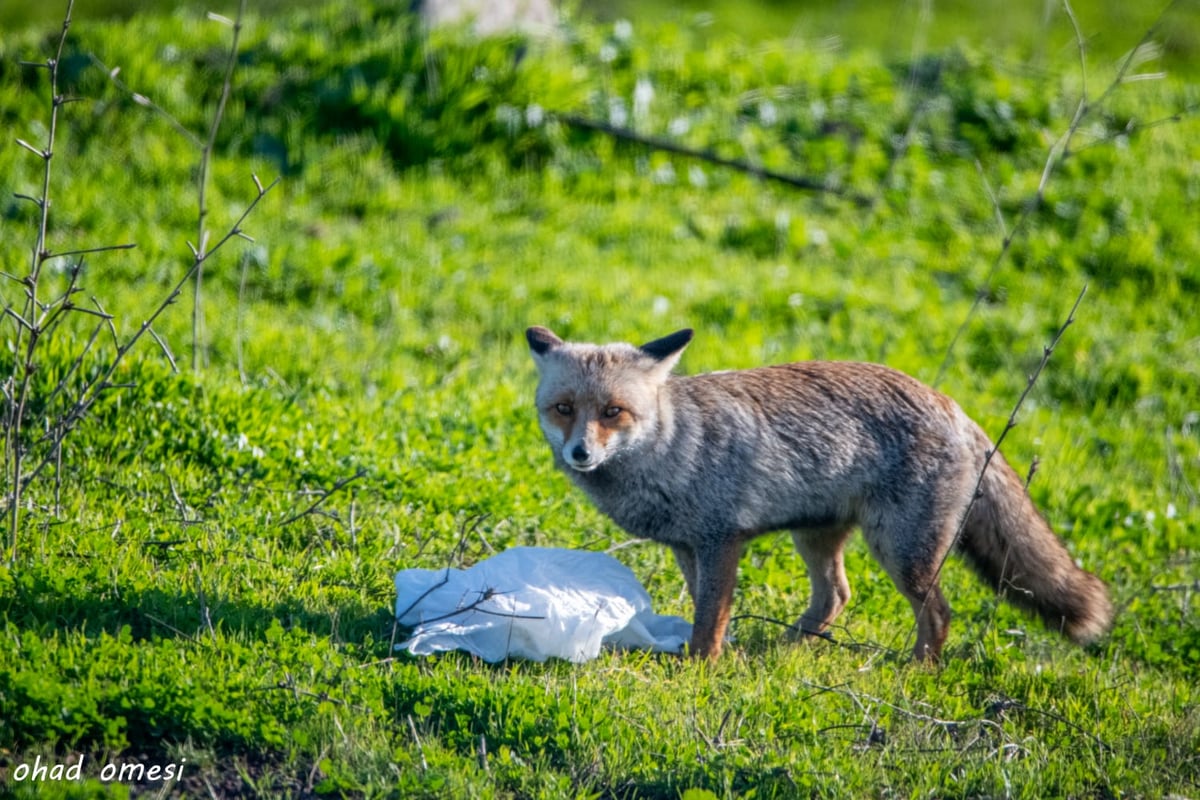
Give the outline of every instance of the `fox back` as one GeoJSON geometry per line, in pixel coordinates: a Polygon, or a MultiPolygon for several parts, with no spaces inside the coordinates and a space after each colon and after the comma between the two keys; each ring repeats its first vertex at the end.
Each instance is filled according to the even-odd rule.
{"type": "Polygon", "coordinates": [[[1017,476],[997,453],[987,468],[997,474],[982,485],[997,496],[971,501],[992,443],[952,399],[895,370],[875,364],[815,361],[685,377],[670,374],[693,333],[688,329],[639,347],[566,343],[545,328],[532,328],[526,333],[540,376],[536,399],[541,427],[558,464],[604,513],[633,535],[664,542],[673,548],[698,609],[692,650],[712,655],[719,650],[741,547],[751,536],[788,529],[809,568],[814,601],[796,626],[801,633],[822,633],[850,596],[842,564],[842,545],[853,527],[861,527],[872,552],[913,605],[918,617],[918,658],[938,657],[950,615],[936,583],[942,559],[967,519],[961,543],[971,564],[997,589],[1007,586],[1019,564],[1028,577],[1039,573],[1040,565],[1010,560],[1018,556],[1060,566],[1066,583],[1084,581],[1086,598],[1049,602],[1050,588],[1012,598],[1081,641],[1093,639],[1107,627],[1111,612],[1102,584],[1078,569],[1028,498],[1017,476]],[[1015,518],[1004,525],[986,525],[992,505],[1015,518]]]}

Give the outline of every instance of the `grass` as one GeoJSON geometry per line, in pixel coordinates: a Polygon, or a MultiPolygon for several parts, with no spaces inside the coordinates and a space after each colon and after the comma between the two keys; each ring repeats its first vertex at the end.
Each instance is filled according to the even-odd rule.
{"type": "MultiPolygon", "coordinates": [[[[177,374],[152,340],[138,344],[84,424],[68,438],[60,465],[28,490],[14,558],[0,576],[0,787],[16,795],[120,796],[129,785],[100,780],[105,764],[184,765],[176,794],[538,797],[1189,796],[1200,783],[1200,634],[1194,597],[1200,524],[1200,326],[1193,311],[1199,276],[1196,84],[1178,76],[1115,85],[1113,59],[1088,58],[1089,111],[1026,222],[1052,143],[1070,128],[1083,85],[1074,48],[1051,48],[1039,70],[1021,69],[1026,52],[956,44],[898,56],[801,37],[747,41],[686,18],[621,26],[577,20],[557,42],[472,42],[446,31],[425,40],[395,10],[359,5],[249,18],[212,171],[210,227],[230,226],[256,192],[250,176],[283,179],[245,224],[255,241],[232,244],[206,267],[202,367],[192,372],[190,302],[167,310],[154,329],[185,370],[177,374]],[[1083,284],[1089,293],[1004,446],[1019,472],[1039,461],[1030,491],[1081,562],[1109,582],[1120,612],[1112,636],[1090,651],[1074,649],[993,599],[953,560],[944,583],[956,614],[943,667],[913,667],[899,653],[912,625],[908,607],[857,539],[846,564],[855,594],[832,643],[789,647],[762,617],[794,618],[808,595],[803,568],[784,535],[756,541],[741,563],[734,646],[713,666],[636,654],[607,654],[587,665],[476,662],[461,654],[421,660],[393,653],[392,576],[397,569],[474,562],[496,549],[528,544],[605,549],[627,539],[554,472],[530,407],[535,377],[522,334],[534,322],[576,338],[645,340],[689,324],[699,331],[683,362],[688,373],[812,357],[882,361],[933,382],[954,335],[980,298],[938,384],[996,435],[1083,284]],[[625,121],[639,132],[877,197],[868,208],[571,127],[563,114],[625,121]],[[84,780],[29,784],[14,772],[40,761],[84,764],[84,780]]],[[[107,70],[200,134],[218,98],[229,29],[198,18],[152,16],[72,27],[62,73],[69,95],[55,150],[50,246],[55,251],[134,241],[136,250],[87,256],[79,279],[125,340],[189,268],[196,227],[195,146],[109,79],[107,70]]],[[[18,279],[27,271],[37,209],[11,195],[35,191],[42,163],[12,141],[45,139],[46,75],[15,63],[46,58],[57,38],[30,30],[0,41],[0,176],[0,265],[18,279]]],[[[67,372],[95,322],[75,316],[45,344],[34,379],[38,421],[57,413],[50,390],[67,372]]],[[[619,550],[664,613],[690,614],[680,577],[664,548],[644,544],[619,550]]],[[[65,384],[69,394],[114,356],[108,330],[65,384]]],[[[12,315],[1,321],[0,382],[16,373],[12,315]]],[[[3,277],[0,302],[20,309],[22,285],[3,277]]],[[[1054,12],[1044,36],[1073,40],[1068,20],[1054,12]]],[[[1133,49],[1143,29],[1096,31],[1133,49]]],[[[49,271],[46,297],[68,278],[49,271]]]]}

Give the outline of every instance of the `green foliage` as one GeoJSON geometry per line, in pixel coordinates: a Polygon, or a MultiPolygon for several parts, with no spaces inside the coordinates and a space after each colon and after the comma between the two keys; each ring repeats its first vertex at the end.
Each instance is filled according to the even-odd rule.
{"type": "MultiPolygon", "coordinates": [[[[1200,634],[1194,597],[1200,517],[1200,329],[1193,298],[1200,285],[1195,84],[1178,78],[1120,84],[1088,112],[1036,203],[1050,145],[1071,126],[1082,85],[1067,21],[1051,21],[1069,46],[1026,70],[1022,55],[968,42],[919,53],[832,48],[814,37],[748,43],[692,17],[614,26],[576,21],[550,42],[421,31],[395,3],[294,10],[248,20],[213,177],[210,227],[230,226],[255,191],[248,175],[285,178],[245,225],[256,241],[225,252],[206,267],[207,368],[177,375],[153,341],[142,342],[27,500],[17,561],[0,568],[0,782],[20,763],[79,754],[188,764],[177,791],[437,797],[1134,796],[1193,793],[1200,778],[1200,634]],[[931,671],[900,658],[912,612],[858,541],[847,556],[855,599],[832,643],[788,646],[762,617],[793,619],[806,600],[803,566],[783,536],[756,541],[743,560],[733,644],[717,665],[613,653],[589,664],[481,664],[459,654],[421,660],[393,652],[392,575],[400,567],[469,563],[520,543],[603,549],[626,539],[553,472],[529,405],[534,378],[521,331],[536,322],[578,338],[644,340],[688,324],[699,331],[683,365],[689,373],[803,358],[880,360],[931,381],[977,295],[980,302],[953,351],[940,385],[995,434],[1083,283],[1090,291],[1004,446],[1019,472],[1039,460],[1030,491],[1082,563],[1110,582],[1120,611],[1113,636],[1089,652],[1076,651],[991,597],[954,561],[944,583],[956,613],[946,665],[931,671]],[[571,114],[879,198],[868,208],[570,126],[571,114]]],[[[64,71],[68,95],[56,150],[50,244],[56,252],[132,240],[138,249],[86,257],[80,284],[115,317],[98,350],[72,366],[97,320],[73,316],[40,351],[27,438],[62,409],[187,269],[196,224],[195,145],[111,80],[109,72],[201,135],[219,92],[229,29],[186,13],[73,26],[64,71]]],[[[11,138],[45,139],[46,75],[16,62],[46,58],[52,38],[28,31],[0,39],[0,184],[0,304],[18,303],[36,214],[12,193],[34,194],[41,164],[11,138]]],[[[662,547],[620,549],[664,613],[689,613],[680,576],[662,547]]],[[[191,347],[191,319],[171,308],[155,330],[178,357],[191,347]]],[[[13,372],[13,320],[0,318],[0,382],[13,372]]],[[[1088,75],[1095,103],[1116,72],[1106,60],[1088,75]]],[[[92,776],[87,785],[50,787],[86,796],[117,790],[92,776]]],[[[935,41],[955,24],[934,14],[935,41]]],[[[1142,31],[1122,31],[1124,53],[1142,31]]]]}

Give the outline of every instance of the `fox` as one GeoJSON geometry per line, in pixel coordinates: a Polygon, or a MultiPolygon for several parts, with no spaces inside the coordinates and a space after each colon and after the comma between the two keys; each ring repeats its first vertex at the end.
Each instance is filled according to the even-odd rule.
{"type": "Polygon", "coordinates": [[[695,332],[689,327],[642,345],[566,342],[546,327],[533,326],[525,334],[539,376],[535,399],[540,427],[556,463],[605,515],[632,536],[666,544],[672,551],[693,604],[694,622],[688,652],[692,657],[714,659],[720,655],[730,619],[740,557],[749,539],[787,530],[810,575],[810,603],[792,627],[793,637],[829,637],[829,628],[852,597],[842,553],[853,530],[861,529],[868,549],[912,607],[916,620],[915,661],[939,662],[948,635],[951,609],[938,584],[946,553],[956,548],[979,576],[1003,598],[1079,645],[1091,644],[1108,633],[1114,614],[1105,582],[1079,567],[1030,498],[1025,484],[983,431],[950,397],[897,370],[873,363],[817,360],[685,376],[672,373],[695,332]]]}

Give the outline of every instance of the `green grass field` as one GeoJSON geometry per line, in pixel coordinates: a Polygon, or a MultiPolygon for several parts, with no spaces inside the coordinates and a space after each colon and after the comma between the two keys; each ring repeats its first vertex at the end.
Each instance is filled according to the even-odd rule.
{"type": "MultiPolygon", "coordinates": [[[[452,30],[423,36],[406,15],[383,3],[271,12],[247,18],[205,190],[210,247],[276,177],[235,238],[207,260],[193,328],[200,152],[220,96],[232,29],[194,14],[142,14],[129,21],[76,21],[59,64],[61,104],[52,155],[47,250],[57,253],[131,243],[137,248],[47,259],[37,280],[39,308],[55,325],[30,325],[27,304],[51,111],[48,71],[19,64],[54,55],[57,23],[0,37],[0,408],[4,437],[0,616],[0,793],[33,796],[315,796],[558,798],[891,797],[1194,797],[1200,794],[1200,263],[1200,86],[1194,81],[1200,8],[1176,2],[1162,20],[1110,16],[1103,4],[1077,8],[1084,67],[1069,17],[1055,5],[992,43],[955,15],[849,14],[840,39],[762,22],[731,32],[690,11],[570,22],[554,41],[472,40],[452,30]],[[1119,614],[1110,638],[1081,651],[996,600],[954,559],[942,581],[955,612],[945,663],[934,669],[907,662],[912,611],[856,537],[846,560],[855,595],[831,641],[789,646],[769,619],[793,620],[807,602],[807,578],[786,534],[759,539],[742,560],[731,646],[717,664],[612,652],[588,664],[481,663],[459,654],[421,660],[395,651],[393,574],[400,568],[467,565],[516,544],[606,549],[629,541],[554,469],[531,407],[536,376],[522,332],[535,323],[576,339],[643,341],[688,325],[698,330],[681,369],[697,372],[808,358],[877,360],[939,385],[996,436],[1083,287],[1086,296],[1002,447],[1033,495],[1080,562],[1109,582],[1119,614]],[[816,192],[580,126],[579,117],[818,184],[816,192]],[[81,397],[95,399],[56,451],[52,438],[81,397]],[[183,291],[127,353],[122,349],[182,280],[183,291]],[[14,479],[45,463],[17,496],[14,479]],[[74,280],[73,309],[54,316],[74,280]]],[[[660,613],[692,614],[680,576],[667,549],[644,542],[614,552],[646,585],[660,613]]]]}

